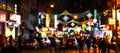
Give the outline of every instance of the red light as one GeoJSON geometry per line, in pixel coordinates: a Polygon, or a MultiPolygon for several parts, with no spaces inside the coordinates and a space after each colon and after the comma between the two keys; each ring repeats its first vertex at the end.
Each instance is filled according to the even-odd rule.
{"type": "Polygon", "coordinates": [[[111,27],[108,26],[105,28],[109,29],[111,27]]]}
{"type": "Polygon", "coordinates": [[[108,2],[107,5],[110,6],[111,6],[111,2],[108,2]]]}
{"type": "Polygon", "coordinates": [[[91,10],[88,10],[88,12],[91,12],[91,10]]]}
{"type": "Polygon", "coordinates": [[[106,27],[105,28],[109,30],[111,29],[111,26],[110,25],[106,25],[106,27]]]}

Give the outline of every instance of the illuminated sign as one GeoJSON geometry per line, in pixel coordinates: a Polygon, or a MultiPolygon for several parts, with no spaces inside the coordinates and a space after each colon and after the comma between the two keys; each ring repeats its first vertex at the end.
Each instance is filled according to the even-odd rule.
{"type": "Polygon", "coordinates": [[[115,1],[117,2],[117,5],[120,5],[120,0],[115,1]]]}
{"type": "Polygon", "coordinates": [[[13,25],[17,26],[21,24],[21,16],[16,14],[10,14],[10,20],[13,20],[17,22],[13,25]]]}
{"type": "Polygon", "coordinates": [[[6,13],[4,12],[0,12],[0,22],[5,22],[6,20],[6,13]]]}
{"type": "Polygon", "coordinates": [[[115,25],[115,19],[109,18],[108,21],[110,22],[107,22],[111,25],[115,25]]]}

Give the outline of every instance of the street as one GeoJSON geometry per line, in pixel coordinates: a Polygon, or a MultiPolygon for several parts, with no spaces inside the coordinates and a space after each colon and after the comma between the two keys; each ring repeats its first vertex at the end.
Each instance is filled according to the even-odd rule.
{"type": "MultiPolygon", "coordinates": [[[[49,53],[50,49],[39,49],[37,50],[23,50],[23,53],[49,53]]],[[[70,49],[71,50],[65,50],[65,53],[79,53],[79,51],[78,50],[74,50],[70,49]]],[[[83,53],[87,53],[87,50],[84,50],[83,53]]],[[[112,49],[110,52],[111,53],[115,53],[112,49]]],[[[90,53],[93,53],[93,49],[92,50],[91,48],[90,53]]],[[[100,53],[98,51],[97,49],[97,53],[100,53]]],[[[63,53],[63,51],[60,52],[63,53]]],[[[54,53],[53,51],[52,53],[54,53]]]]}

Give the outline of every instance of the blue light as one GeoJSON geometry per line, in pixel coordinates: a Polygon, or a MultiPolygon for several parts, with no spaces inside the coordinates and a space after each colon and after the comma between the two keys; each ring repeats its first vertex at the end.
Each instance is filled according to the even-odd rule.
{"type": "Polygon", "coordinates": [[[95,31],[99,29],[97,28],[96,26],[94,29],[95,31]]]}
{"type": "Polygon", "coordinates": [[[0,2],[4,2],[6,0],[0,0],[0,2]]]}

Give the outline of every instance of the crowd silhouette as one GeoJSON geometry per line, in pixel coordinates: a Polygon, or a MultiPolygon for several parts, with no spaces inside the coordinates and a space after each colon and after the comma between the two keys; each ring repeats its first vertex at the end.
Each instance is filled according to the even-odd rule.
{"type": "MultiPolygon", "coordinates": [[[[112,36],[112,37],[111,39],[109,35],[103,37],[97,36],[93,36],[87,35],[89,36],[85,36],[78,34],[77,34],[66,36],[63,35],[62,37],[57,37],[54,33],[50,38],[49,36],[47,40],[47,38],[38,37],[40,38],[37,37],[33,39],[35,40],[36,38],[36,41],[33,41],[35,42],[37,41],[39,44],[39,48],[43,47],[43,44],[45,48],[49,48],[48,47],[50,48],[50,53],[62,53],[60,52],[66,53],[66,50],[69,49],[76,49],[80,52],[78,53],[84,53],[84,49],[85,51],[87,48],[87,52],[90,53],[90,49],[92,48],[93,49],[93,53],[98,53],[97,50],[99,50],[99,53],[108,53],[112,52],[109,50],[113,50],[116,52],[114,53],[119,53],[120,51],[120,38],[119,34],[118,36],[112,36]],[[56,39],[58,39],[60,41],[58,46],[57,43],[56,39]],[[47,43],[47,41],[49,38],[50,42],[51,43],[47,43]],[[44,39],[46,42],[43,43],[42,39],[44,39]]],[[[16,48],[16,42],[14,41],[17,41],[13,39],[12,35],[11,35],[8,37],[7,37],[3,34],[1,34],[0,37],[0,48],[2,53],[8,53],[4,51],[7,51],[5,50],[11,49],[11,51],[16,49],[16,53],[18,51],[22,53],[22,49],[21,49],[24,43],[25,42],[23,37],[22,36],[18,36],[17,42],[18,46],[18,48],[16,48]]]]}

